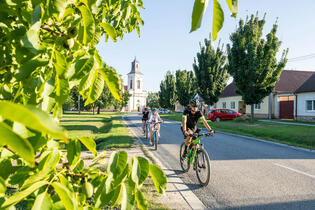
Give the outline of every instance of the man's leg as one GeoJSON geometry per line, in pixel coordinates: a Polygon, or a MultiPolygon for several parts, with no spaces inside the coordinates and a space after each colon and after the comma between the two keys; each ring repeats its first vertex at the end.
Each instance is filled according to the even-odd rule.
{"type": "Polygon", "coordinates": [[[150,140],[152,146],[152,142],[153,134],[154,127],[152,124],[150,127],[150,132],[151,130],[150,135],[150,140]]]}
{"type": "Polygon", "coordinates": [[[160,136],[160,124],[155,125],[157,126],[159,138],[160,136]]]}
{"type": "Polygon", "coordinates": [[[183,155],[183,158],[186,158],[187,154],[187,151],[192,139],[191,135],[190,137],[189,135],[194,133],[193,132],[193,131],[189,129],[188,129],[187,133],[188,132],[188,136],[186,138],[185,147],[183,155]]]}

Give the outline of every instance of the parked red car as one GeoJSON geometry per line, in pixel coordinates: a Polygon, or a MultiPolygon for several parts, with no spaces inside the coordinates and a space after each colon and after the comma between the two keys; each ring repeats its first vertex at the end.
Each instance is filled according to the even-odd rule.
{"type": "Polygon", "coordinates": [[[213,121],[217,121],[218,122],[222,120],[226,120],[233,119],[242,115],[242,114],[229,109],[213,109],[208,112],[208,119],[213,121]]]}

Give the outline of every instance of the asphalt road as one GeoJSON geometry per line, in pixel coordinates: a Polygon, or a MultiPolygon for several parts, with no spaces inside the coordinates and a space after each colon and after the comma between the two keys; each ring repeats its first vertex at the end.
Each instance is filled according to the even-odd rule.
{"type": "MultiPolygon", "coordinates": [[[[155,156],[168,168],[175,171],[183,181],[209,209],[297,209],[315,209],[315,153],[297,150],[291,148],[229,135],[220,133],[216,133],[214,137],[203,138],[202,142],[210,157],[211,161],[211,178],[208,187],[200,187],[195,173],[192,169],[187,173],[183,173],[179,163],[179,149],[180,145],[184,140],[181,132],[179,123],[167,122],[161,125],[161,136],[157,151],[154,151],[155,156]]],[[[138,136],[143,136],[141,129],[140,115],[133,114],[126,117],[127,122],[138,136]]],[[[142,138],[143,142],[148,144],[148,140],[142,138]]]]}

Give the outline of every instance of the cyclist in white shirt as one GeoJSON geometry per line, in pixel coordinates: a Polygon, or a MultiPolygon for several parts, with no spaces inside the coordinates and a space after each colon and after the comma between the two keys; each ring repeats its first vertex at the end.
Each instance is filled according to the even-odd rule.
{"type": "MultiPolygon", "coordinates": [[[[152,108],[152,112],[149,118],[148,123],[150,123],[150,140],[152,145],[153,132],[154,126],[155,123],[159,122],[163,123],[163,121],[160,117],[158,113],[158,109],[154,108],[152,108]]],[[[156,124],[156,126],[158,130],[158,134],[160,135],[160,124],[158,124],[160,123],[156,124]]]]}

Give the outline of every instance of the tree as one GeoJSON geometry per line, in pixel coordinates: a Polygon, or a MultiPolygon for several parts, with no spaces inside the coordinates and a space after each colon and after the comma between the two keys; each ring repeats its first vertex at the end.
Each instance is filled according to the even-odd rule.
{"type": "Polygon", "coordinates": [[[148,94],[146,103],[148,107],[152,108],[156,108],[160,107],[159,100],[159,95],[158,93],[150,92],[148,94]]]}
{"type": "Polygon", "coordinates": [[[162,82],[161,80],[159,95],[159,100],[161,107],[174,110],[173,109],[175,108],[176,100],[175,82],[175,78],[173,74],[169,71],[168,71],[165,76],[165,78],[162,82]]]}
{"type": "Polygon", "coordinates": [[[178,100],[181,105],[186,106],[188,105],[190,99],[196,94],[197,90],[197,85],[196,78],[193,72],[192,71],[182,70],[184,71],[178,70],[176,72],[176,83],[175,81],[176,89],[176,95],[178,100]]]}
{"type": "Polygon", "coordinates": [[[135,30],[139,31],[143,23],[138,9],[143,8],[141,0],[134,1],[76,0],[29,0],[15,1],[0,1],[0,141],[0,209],[14,209],[21,204],[28,209],[72,209],[111,208],[111,206],[119,206],[123,209],[132,209],[136,204],[139,209],[147,209],[146,199],[142,193],[141,186],[150,173],[157,191],[161,193],[165,192],[167,180],[165,175],[161,169],[155,165],[150,164],[147,159],[139,157],[128,160],[127,153],[123,151],[113,153],[105,171],[93,166],[86,166],[81,156],[81,147],[82,143],[95,157],[93,160],[95,165],[101,164],[100,160],[104,159],[103,154],[97,154],[95,141],[91,137],[68,138],[67,133],[49,114],[52,110],[54,118],[62,114],[62,107],[69,95],[71,88],[78,84],[78,91],[85,101],[85,105],[93,104],[100,96],[106,84],[115,99],[121,101],[121,79],[115,70],[105,64],[95,47],[103,35],[115,41],[119,38],[123,38],[124,34],[135,30]]]}
{"type": "Polygon", "coordinates": [[[204,41],[204,46],[200,45],[200,52],[197,53],[197,60],[195,57],[193,67],[197,80],[198,87],[198,91],[199,95],[203,98],[206,104],[212,105],[218,101],[220,95],[225,88],[227,79],[228,79],[226,61],[226,57],[224,54],[223,49],[218,46],[216,49],[213,48],[210,40],[206,39],[204,41]]]}
{"type": "Polygon", "coordinates": [[[105,108],[109,108],[113,103],[115,99],[114,98],[106,85],[105,84],[103,91],[101,95],[97,100],[95,103],[95,105],[97,108],[97,114],[100,114],[100,109],[105,108]]]}
{"type": "Polygon", "coordinates": [[[251,109],[252,123],[254,119],[254,104],[260,104],[264,97],[265,97],[271,93],[276,83],[279,79],[281,73],[287,61],[286,57],[289,49],[283,51],[282,56],[279,62],[277,61],[276,56],[281,43],[276,35],[278,25],[274,24],[270,32],[266,35],[266,39],[262,38],[263,27],[265,23],[265,17],[259,20],[258,16],[251,15],[251,17],[246,19],[246,23],[242,20],[239,21],[239,25],[235,32],[230,35],[231,44],[227,45],[228,60],[229,60],[228,72],[233,76],[236,87],[236,92],[241,95],[245,103],[251,105],[251,109]]]}

